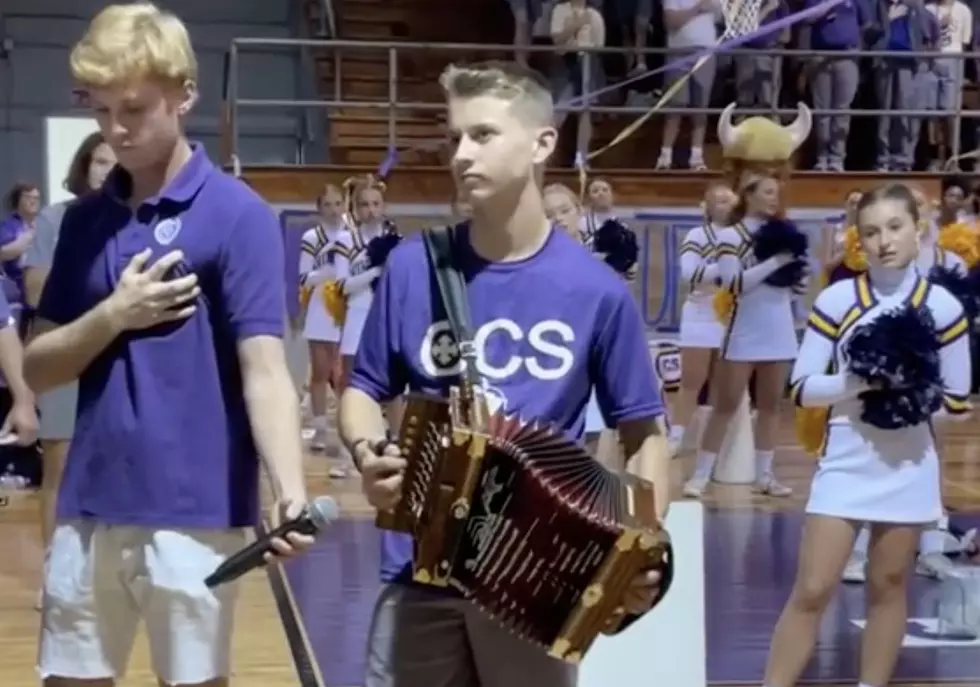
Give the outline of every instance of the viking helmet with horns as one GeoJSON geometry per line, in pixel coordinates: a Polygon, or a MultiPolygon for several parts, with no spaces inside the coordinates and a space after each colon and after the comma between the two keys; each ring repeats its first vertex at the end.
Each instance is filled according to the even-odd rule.
{"type": "Polygon", "coordinates": [[[717,131],[725,158],[751,163],[768,164],[779,164],[788,162],[797,149],[801,146],[810,134],[812,126],[812,115],[810,109],[803,103],[798,103],[798,115],[791,124],[783,126],[764,116],[751,116],[736,126],[731,123],[736,106],[733,102],[725,108],[718,120],[717,131]]]}

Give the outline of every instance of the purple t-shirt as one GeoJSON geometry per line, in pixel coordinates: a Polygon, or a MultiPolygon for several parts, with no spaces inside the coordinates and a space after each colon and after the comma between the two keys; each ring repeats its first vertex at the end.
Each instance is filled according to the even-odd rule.
{"type": "MultiPolygon", "coordinates": [[[[497,409],[556,424],[577,440],[583,435],[586,409],[593,387],[607,425],[663,414],[663,404],[650,360],[642,316],[622,278],[562,231],[553,231],[540,251],[525,260],[505,263],[487,263],[472,250],[468,240],[470,228],[466,222],[458,227],[457,257],[466,277],[479,370],[486,386],[493,410],[497,409]]],[[[433,313],[434,288],[422,239],[418,235],[404,241],[390,256],[366,320],[350,384],[383,403],[408,390],[446,395],[448,388],[458,381],[458,355],[441,307],[433,313]]],[[[387,581],[405,576],[411,557],[411,541],[407,536],[384,532],[382,540],[382,578],[387,581]]]]}
{"type": "Polygon", "coordinates": [[[226,528],[254,525],[258,515],[258,463],[245,406],[237,345],[242,340],[261,335],[283,337],[285,317],[285,289],[281,271],[284,257],[281,230],[272,209],[243,183],[215,168],[200,145],[195,147],[191,158],[162,193],[142,203],[135,212],[125,204],[132,184],[126,171],[116,166],[101,191],[82,198],[68,209],[38,310],[39,317],[59,325],[71,322],[111,294],[131,257],[150,247],[153,261],[178,248],[186,256],[176,273],[197,273],[202,290],[196,313],[186,320],[122,334],[80,375],[76,426],[59,494],[58,518],[90,518],[101,523],[164,527],[226,528]]]}

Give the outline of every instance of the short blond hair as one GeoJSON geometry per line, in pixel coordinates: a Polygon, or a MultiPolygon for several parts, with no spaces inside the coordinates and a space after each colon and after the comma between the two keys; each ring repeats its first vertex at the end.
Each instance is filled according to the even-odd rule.
{"type": "Polygon", "coordinates": [[[554,121],[554,102],[546,80],[536,71],[516,63],[500,61],[491,61],[468,65],[448,65],[440,76],[440,83],[448,99],[488,96],[511,102],[536,124],[550,127],[554,121]]]}
{"type": "Polygon", "coordinates": [[[152,3],[107,5],[92,21],[82,39],[76,44],[71,53],[70,64],[72,75],[82,85],[92,87],[106,87],[131,83],[147,79],[159,80],[179,85],[197,81],[198,66],[186,26],[176,15],[159,9],[152,3]]]}

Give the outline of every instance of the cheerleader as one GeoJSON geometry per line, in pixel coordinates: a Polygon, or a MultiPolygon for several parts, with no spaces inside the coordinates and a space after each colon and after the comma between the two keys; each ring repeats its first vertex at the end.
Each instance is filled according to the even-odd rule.
{"type": "MultiPolygon", "coordinates": [[[[734,307],[726,314],[727,324],[716,372],[711,381],[714,395],[713,410],[705,428],[693,475],[684,488],[684,494],[694,498],[701,496],[710,479],[726,432],[754,373],[756,410],[756,480],[754,488],[757,493],[781,497],[789,496],[792,492],[773,477],[772,467],[778,420],[778,411],[790,362],[796,357],[797,341],[792,304],[793,290],[801,287],[802,272],[791,287],[770,284],[789,270],[801,270],[802,256],[781,249],[760,262],[752,255],[760,230],[775,225],[771,220],[778,212],[780,205],[780,184],[774,176],[763,173],[743,174],[733,225],[717,232],[719,284],[736,299],[734,307]]],[[[786,232],[802,236],[795,228],[787,226],[786,232]]]]}
{"type": "Polygon", "coordinates": [[[543,199],[545,214],[553,226],[560,229],[583,244],[588,236],[588,223],[576,196],[571,189],[564,185],[555,183],[546,186],[543,191],[543,199]]]}
{"type": "Polygon", "coordinates": [[[944,227],[960,223],[975,227],[976,217],[973,212],[972,205],[973,192],[966,178],[958,176],[947,176],[942,179],[941,184],[942,197],[939,212],[939,226],[944,227]]]}
{"type": "MultiPolygon", "coordinates": [[[[942,272],[946,271],[961,276],[966,276],[968,269],[967,260],[971,260],[970,252],[975,250],[973,242],[954,241],[947,245],[965,246],[965,258],[953,251],[942,248],[939,243],[944,239],[956,238],[953,232],[959,230],[951,228],[945,231],[945,237],[934,220],[931,204],[923,191],[910,185],[908,189],[916,205],[920,235],[918,254],[915,263],[920,274],[938,281],[942,281],[942,272]]],[[[945,512],[942,518],[933,526],[926,528],[921,535],[918,550],[916,574],[939,580],[949,574],[953,567],[946,555],[946,542],[951,530],[948,516],[945,512]]],[[[842,581],[849,583],[865,583],[871,530],[865,524],[858,534],[851,554],[842,574],[842,581]]],[[[861,260],[867,261],[862,252],[861,260]]]]}
{"type": "Polygon", "coordinates": [[[335,279],[335,265],[338,253],[344,252],[349,241],[341,242],[340,237],[349,234],[344,218],[344,200],[339,187],[327,185],[317,201],[318,225],[303,233],[299,263],[299,281],[303,298],[307,305],[303,334],[309,345],[311,372],[309,383],[309,393],[314,433],[309,447],[320,452],[326,448],[327,424],[327,387],[331,386],[338,397],[342,390],[337,370],[340,363],[339,354],[342,326],[326,308],[324,293],[327,284],[335,279]]]}
{"type": "Polygon", "coordinates": [[[679,339],[682,373],[680,395],[674,407],[669,439],[672,454],[676,455],[683,443],[685,431],[691,420],[701,391],[707,381],[724,334],[724,328],[715,314],[712,304],[712,297],[718,274],[718,266],[716,260],[717,232],[728,226],[731,213],[738,199],[730,187],[716,182],[708,187],[703,200],[704,224],[691,230],[686,234],[680,250],[680,265],[682,277],[688,286],[688,294],[682,306],[679,339]]]}
{"type": "Polygon", "coordinates": [[[591,237],[593,233],[607,221],[617,219],[614,204],[615,197],[611,184],[603,178],[593,178],[587,183],[585,191],[587,206],[587,211],[584,216],[587,237],[591,237]]]}
{"type": "Polygon", "coordinates": [[[906,186],[890,185],[863,195],[857,216],[862,246],[870,264],[868,273],[831,285],[820,293],[812,310],[801,349],[792,374],[792,395],[799,406],[826,410],[821,455],[806,508],[796,582],[774,631],[764,682],[765,687],[793,687],[812,655],[821,619],[848,558],[860,523],[872,522],[868,570],[867,621],[861,648],[860,687],[882,687],[889,684],[905,630],[907,585],[921,527],[941,517],[939,465],[929,414],[942,407],[952,414],[964,409],[971,376],[967,324],[961,304],[945,289],[922,278],[915,264],[920,234],[915,198],[906,186]]]}

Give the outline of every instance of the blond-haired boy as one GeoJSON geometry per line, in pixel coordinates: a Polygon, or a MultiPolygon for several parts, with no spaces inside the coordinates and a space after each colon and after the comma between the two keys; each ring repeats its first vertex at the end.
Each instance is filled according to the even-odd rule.
{"type": "MultiPolygon", "coordinates": [[[[39,333],[26,352],[25,375],[38,392],[79,378],[78,419],[59,494],[58,518],[45,569],[39,670],[48,685],[110,684],[124,674],[139,620],[146,621],[154,670],[163,684],[220,686],[227,682],[235,584],[210,591],[202,580],[245,543],[245,528],[258,523],[258,453],[265,457],[277,498],[276,514],[296,515],[307,499],[302,474],[298,408],[283,351],[285,293],[282,275],[283,248],[278,223],[269,207],[244,184],[215,168],[200,145],[187,142],[181,124],[197,99],[197,63],[186,28],[178,18],[149,4],[111,5],[99,13],[71,54],[72,75],[86,89],[101,131],[119,160],[101,190],[80,199],[68,210],[38,310],[39,333]]],[[[277,553],[286,556],[310,544],[309,537],[276,542],[277,553]]]]}

